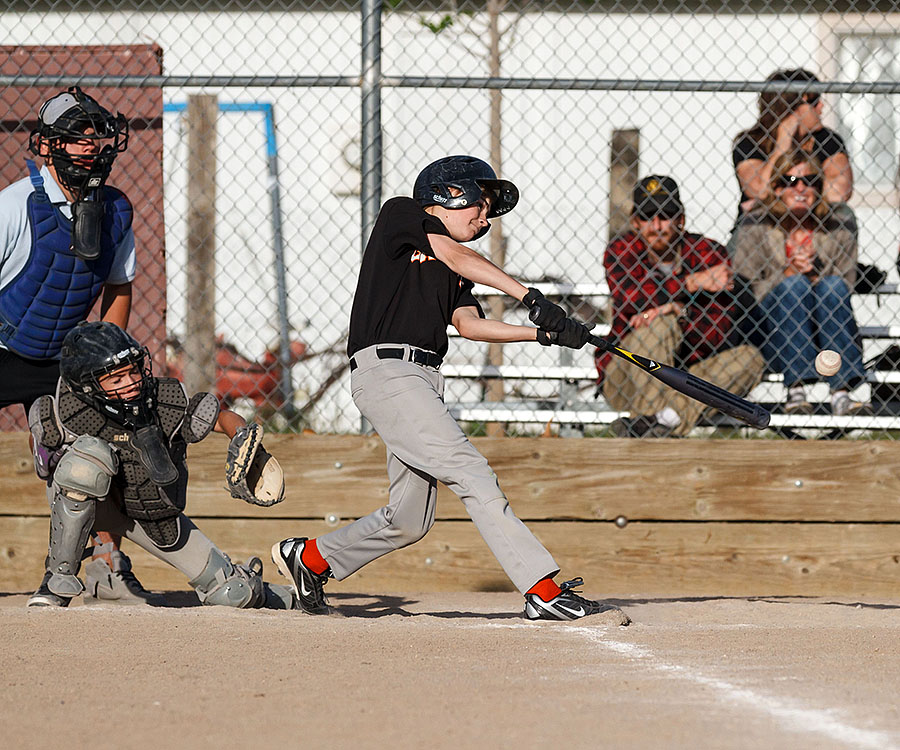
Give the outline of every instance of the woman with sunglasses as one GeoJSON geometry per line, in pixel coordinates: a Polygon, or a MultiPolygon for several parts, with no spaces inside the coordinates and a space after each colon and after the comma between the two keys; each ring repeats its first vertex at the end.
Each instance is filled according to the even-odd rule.
{"type": "Polygon", "coordinates": [[[813,410],[806,397],[805,384],[820,380],[813,366],[817,352],[824,349],[836,350],[842,357],[841,369],[830,378],[832,414],[844,417],[858,412],[866,406],[851,399],[848,392],[865,378],[858,333],[850,302],[856,274],[857,246],[855,234],[844,224],[836,220],[829,204],[823,199],[824,172],[818,159],[799,149],[775,160],[766,200],[748,213],[737,239],[733,263],[735,273],[747,279],[757,305],[758,321],[764,335],[763,351],[771,371],[783,372],[788,394],[785,410],[789,413],[809,413],[813,410]]]}

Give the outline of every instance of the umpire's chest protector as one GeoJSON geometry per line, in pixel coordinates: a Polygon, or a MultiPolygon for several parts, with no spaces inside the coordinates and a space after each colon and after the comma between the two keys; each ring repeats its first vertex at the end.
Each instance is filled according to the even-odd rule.
{"type": "Polygon", "coordinates": [[[76,256],[72,249],[72,223],[50,200],[43,186],[43,179],[33,162],[28,161],[34,190],[28,198],[28,220],[31,233],[31,251],[24,268],[0,293],[0,341],[11,350],[22,356],[34,359],[52,359],[58,357],[66,334],[89,313],[110,273],[116,250],[131,226],[133,214],[131,205],[126,196],[115,188],[103,188],[104,215],[102,223],[100,256],[94,261],[86,261],[76,256]]]}

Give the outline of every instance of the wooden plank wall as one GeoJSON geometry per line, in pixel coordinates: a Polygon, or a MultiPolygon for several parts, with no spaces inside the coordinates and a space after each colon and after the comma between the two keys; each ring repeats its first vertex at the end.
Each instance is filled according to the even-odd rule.
{"type": "MultiPolygon", "coordinates": [[[[565,577],[584,576],[588,593],[614,596],[791,596],[900,597],[900,445],[889,442],[841,441],[829,442],[484,438],[473,441],[491,462],[516,512],[555,555],[565,577]]],[[[237,561],[257,553],[267,565],[265,578],[278,580],[267,554],[273,542],[290,535],[318,535],[383,505],[387,498],[384,447],[376,436],[269,436],[265,443],[286,469],[287,500],[266,510],[232,499],[223,488],[224,437],[216,435],[190,448],[191,479],[188,512],[203,530],[237,561]]],[[[512,589],[456,497],[441,487],[436,526],[422,542],[373,563],[348,580],[329,584],[329,591],[409,592],[512,589]]],[[[34,477],[25,433],[0,434],[0,592],[32,591],[40,578],[47,537],[47,504],[43,485],[34,477]]],[[[126,542],[138,576],[152,589],[187,589],[182,575],[126,542]]]]}

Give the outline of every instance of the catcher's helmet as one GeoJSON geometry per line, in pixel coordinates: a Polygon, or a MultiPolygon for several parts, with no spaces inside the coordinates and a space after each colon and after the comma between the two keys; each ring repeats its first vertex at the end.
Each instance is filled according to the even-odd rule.
{"type": "Polygon", "coordinates": [[[475,157],[463,155],[455,155],[442,158],[426,166],[419,174],[414,184],[413,197],[423,208],[432,205],[440,205],[448,209],[460,209],[470,206],[481,198],[484,191],[490,193],[492,198],[491,206],[486,218],[492,218],[503,215],[513,209],[519,198],[519,191],[511,181],[498,179],[492,167],[487,163],[475,157]],[[451,186],[462,192],[457,196],[453,196],[450,191],[451,186]]]}
{"type": "Polygon", "coordinates": [[[125,151],[128,143],[129,131],[127,120],[119,113],[113,115],[79,87],[74,86],[46,101],[39,110],[38,127],[30,133],[29,150],[39,156],[49,156],[62,184],[78,198],[82,198],[87,190],[99,188],[105,183],[117,154],[125,151]],[[65,142],[85,139],[95,141],[101,146],[96,153],[73,156],[63,147],[65,142]]]}
{"type": "Polygon", "coordinates": [[[121,422],[144,421],[152,404],[150,397],[152,381],[151,362],[147,348],[141,345],[130,335],[115,324],[104,321],[92,322],[82,322],[66,335],[61,349],[60,374],[62,379],[77,397],[109,414],[121,422]],[[100,378],[128,364],[137,367],[141,375],[140,395],[136,398],[125,400],[105,391],[100,382],[100,378]]]}

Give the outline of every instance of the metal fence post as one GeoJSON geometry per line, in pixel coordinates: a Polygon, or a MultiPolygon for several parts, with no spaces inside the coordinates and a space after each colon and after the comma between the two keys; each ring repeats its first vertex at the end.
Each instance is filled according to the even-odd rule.
{"type": "MultiPolygon", "coordinates": [[[[361,255],[364,250],[378,213],[381,202],[382,172],[381,103],[381,0],[363,0],[361,9],[362,17],[361,82],[361,172],[361,255]]],[[[371,431],[371,425],[362,417],[360,430],[364,433],[371,431]]]]}

